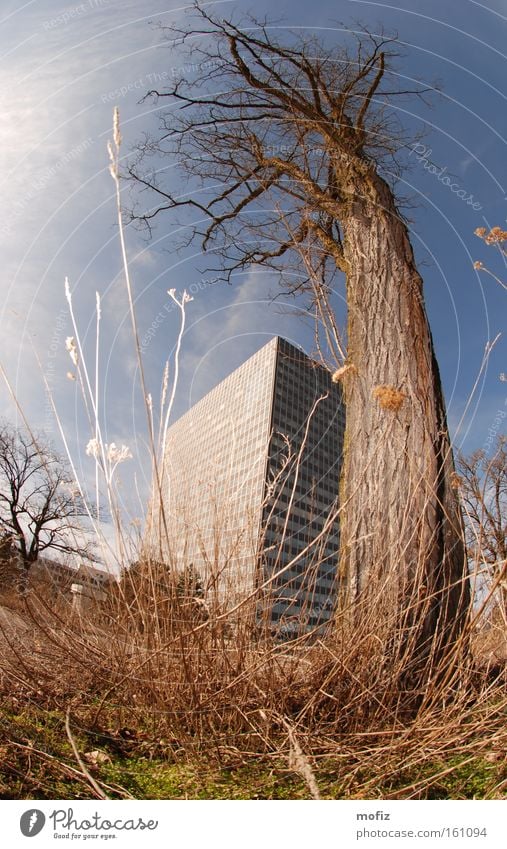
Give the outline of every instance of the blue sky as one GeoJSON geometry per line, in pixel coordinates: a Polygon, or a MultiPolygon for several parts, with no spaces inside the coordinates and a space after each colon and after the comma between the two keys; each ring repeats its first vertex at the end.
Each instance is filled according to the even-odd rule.
{"type": "MultiPolygon", "coordinates": [[[[1,359],[28,419],[59,444],[59,434],[48,405],[40,367],[51,387],[78,470],[87,481],[93,476],[93,462],[83,451],[90,436],[76,383],[65,377],[71,366],[64,340],[72,331],[64,294],[64,277],[68,276],[87,358],[93,364],[96,290],[102,298],[101,343],[101,407],[106,441],[129,444],[134,458],[121,468],[123,496],[133,516],[141,515],[132,475],[144,501],[148,485],[145,446],[146,434],[122,274],[113,194],[106,149],[115,104],[120,108],[125,155],[141,134],[157,126],[154,104],[138,102],[153,82],[173,73],[175,61],[152,22],[185,21],[187,6],[161,0],[84,0],[80,3],[37,0],[25,3],[3,0],[0,13],[0,52],[2,64],[1,144],[3,213],[0,229],[3,292],[1,359]]],[[[328,40],[339,39],[342,24],[353,27],[358,19],[375,28],[396,29],[406,51],[401,70],[409,77],[441,82],[444,91],[431,110],[418,103],[406,117],[409,127],[428,129],[425,154],[418,148],[403,187],[418,203],[411,213],[411,235],[424,279],[428,310],[447,397],[450,424],[457,444],[469,450],[485,446],[492,428],[504,428],[497,411],[507,411],[507,383],[499,378],[507,369],[505,337],[498,340],[469,404],[468,399],[478,377],[486,344],[505,330],[506,293],[497,283],[472,269],[473,260],[481,259],[505,279],[507,274],[497,253],[472,234],[477,226],[507,225],[507,176],[505,166],[505,58],[507,7],[505,0],[409,0],[391,4],[361,0],[318,0],[311,4],[299,1],[277,3],[276,14],[286,25],[320,32],[328,40]],[[473,197],[475,210],[424,166],[430,160],[453,176],[454,184],[473,197]]],[[[175,416],[186,409],[276,332],[311,349],[311,332],[291,310],[269,303],[275,280],[260,268],[238,276],[233,286],[207,286],[199,270],[204,264],[197,248],[176,256],[173,219],[164,218],[147,244],[133,228],[126,232],[149,390],[158,398],[164,361],[173,356],[177,330],[177,311],[170,309],[169,288],[191,288],[195,298],[188,307],[175,416]]],[[[272,11],[272,3],[240,1],[212,4],[224,14],[251,10],[259,16],[272,11]]],[[[13,405],[3,385],[0,389],[4,416],[15,418],[13,405]]]]}

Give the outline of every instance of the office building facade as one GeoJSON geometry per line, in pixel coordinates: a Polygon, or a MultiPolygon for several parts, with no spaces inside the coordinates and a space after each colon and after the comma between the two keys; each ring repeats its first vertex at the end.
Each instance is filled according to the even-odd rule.
{"type": "Polygon", "coordinates": [[[191,565],[202,578],[207,599],[232,606],[251,594],[271,625],[289,634],[317,626],[331,618],[338,590],[337,572],[339,540],[338,494],[345,422],[345,413],[340,387],[332,381],[331,373],[284,339],[275,337],[199,401],[168,430],[162,484],[165,531],[156,523],[159,548],[167,561],[180,570],[191,565]]]}

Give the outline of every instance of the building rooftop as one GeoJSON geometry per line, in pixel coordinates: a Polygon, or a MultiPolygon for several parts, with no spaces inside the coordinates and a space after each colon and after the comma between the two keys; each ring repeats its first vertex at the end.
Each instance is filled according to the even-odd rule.
{"type": "Polygon", "coordinates": [[[170,424],[170,427],[180,422],[191,413],[198,410],[200,404],[204,404],[210,395],[222,387],[229,380],[233,381],[236,374],[244,367],[247,362],[261,354],[264,350],[270,346],[280,346],[280,343],[289,350],[293,350],[296,356],[303,357],[315,368],[330,373],[328,369],[321,363],[309,356],[301,347],[297,346],[283,337],[276,334],[267,342],[262,345],[239,365],[226,375],[223,379],[219,381],[186,411],[173,420],[170,424]]]}

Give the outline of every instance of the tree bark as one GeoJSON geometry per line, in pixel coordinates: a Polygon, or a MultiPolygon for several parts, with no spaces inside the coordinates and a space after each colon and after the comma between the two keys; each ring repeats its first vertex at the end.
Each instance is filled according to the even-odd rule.
{"type": "Polygon", "coordinates": [[[341,569],[347,575],[352,596],[369,604],[381,585],[388,607],[403,626],[402,645],[416,647],[414,660],[426,661],[430,651],[436,660],[458,635],[470,600],[460,507],[452,486],[454,469],[441,384],[422,293],[422,280],[416,269],[407,230],[398,213],[390,187],[372,170],[353,174],[355,196],[342,223],[344,233],[343,252],[347,263],[348,333],[348,368],[343,379],[347,412],[342,497],[343,502],[341,569]]]}

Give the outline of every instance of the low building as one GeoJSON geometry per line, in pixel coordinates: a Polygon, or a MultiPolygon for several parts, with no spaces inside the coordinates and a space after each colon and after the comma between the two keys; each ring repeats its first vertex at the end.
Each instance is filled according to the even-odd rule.
{"type": "Polygon", "coordinates": [[[54,596],[64,598],[72,603],[73,607],[82,613],[89,604],[105,602],[108,590],[116,581],[115,576],[108,572],[88,564],[81,564],[76,567],[47,558],[42,557],[35,562],[30,571],[30,580],[42,585],[54,596]]]}

